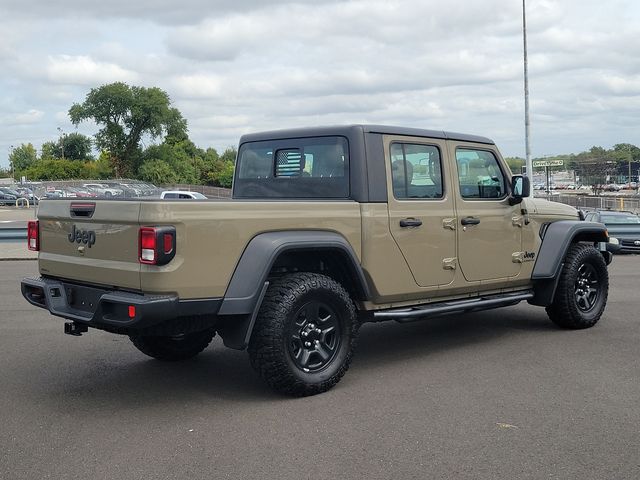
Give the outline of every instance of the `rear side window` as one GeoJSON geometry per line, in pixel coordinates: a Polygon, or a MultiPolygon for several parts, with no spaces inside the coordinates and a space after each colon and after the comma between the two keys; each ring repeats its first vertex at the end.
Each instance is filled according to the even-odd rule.
{"type": "Polygon", "coordinates": [[[443,197],[442,169],[440,151],[436,146],[406,143],[399,143],[393,142],[390,147],[393,192],[396,199],[435,199],[443,197]]]}
{"type": "Polygon", "coordinates": [[[469,199],[500,199],[505,197],[507,192],[506,188],[505,177],[494,154],[487,150],[466,149],[460,148],[456,150],[456,158],[460,190],[462,198],[469,199]]]}
{"type": "Polygon", "coordinates": [[[287,139],[245,143],[240,147],[234,183],[234,197],[241,198],[349,198],[349,152],[347,139],[342,136],[287,139]]]}

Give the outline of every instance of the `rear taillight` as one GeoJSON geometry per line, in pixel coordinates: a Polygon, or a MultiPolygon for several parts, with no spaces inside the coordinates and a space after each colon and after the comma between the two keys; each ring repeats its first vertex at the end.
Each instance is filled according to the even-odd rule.
{"type": "Polygon", "coordinates": [[[166,226],[160,227],[141,227],[139,233],[139,262],[144,264],[157,265],[164,265],[170,262],[175,256],[176,244],[176,232],[174,227],[166,226]]]}
{"type": "Polygon", "coordinates": [[[39,221],[29,221],[27,230],[28,236],[27,234],[28,244],[28,249],[32,251],[39,251],[40,247],[39,240],[39,221]]]}

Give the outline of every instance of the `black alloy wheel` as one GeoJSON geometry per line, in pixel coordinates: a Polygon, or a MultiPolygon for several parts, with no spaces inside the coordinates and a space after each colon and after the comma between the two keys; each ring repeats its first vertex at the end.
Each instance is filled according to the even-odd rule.
{"type": "Polygon", "coordinates": [[[318,273],[300,272],[271,279],[270,284],[259,310],[248,348],[251,363],[256,372],[276,391],[293,396],[307,396],[324,392],[335,386],[349,368],[355,347],[358,330],[358,324],[355,306],[348,293],[341,284],[329,277],[318,273]]]}
{"type": "Polygon", "coordinates": [[[598,273],[592,264],[588,263],[583,263],[578,268],[577,272],[578,274],[575,283],[575,297],[577,308],[584,312],[590,312],[597,304],[600,286],[599,285],[599,277],[598,273]]]}
{"type": "Polygon", "coordinates": [[[591,327],[598,322],[606,306],[609,284],[607,266],[602,254],[593,245],[576,243],[570,246],[565,258],[552,304],[546,307],[547,314],[554,323],[561,327],[571,329],[582,329],[591,327]]]}
{"type": "Polygon", "coordinates": [[[307,373],[321,370],[331,363],[339,349],[341,344],[341,327],[336,313],[329,305],[323,302],[312,300],[301,307],[294,315],[294,320],[289,331],[289,339],[288,350],[293,362],[298,368],[307,373]]]}

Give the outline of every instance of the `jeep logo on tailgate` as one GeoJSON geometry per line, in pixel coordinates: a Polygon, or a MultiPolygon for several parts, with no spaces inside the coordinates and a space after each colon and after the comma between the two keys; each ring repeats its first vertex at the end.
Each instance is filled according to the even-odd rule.
{"type": "Polygon", "coordinates": [[[73,224],[71,233],[67,236],[70,243],[82,243],[86,245],[90,248],[94,243],[95,245],[96,237],[95,231],[89,230],[76,229],[75,224],[73,224]]]}

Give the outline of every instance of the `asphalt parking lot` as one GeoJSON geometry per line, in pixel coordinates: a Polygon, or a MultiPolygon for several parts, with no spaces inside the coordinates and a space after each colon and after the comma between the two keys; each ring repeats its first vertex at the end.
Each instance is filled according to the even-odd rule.
{"type": "Polygon", "coordinates": [[[454,479],[629,479],[640,478],[640,337],[639,312],[640,256],[618,256],[610,268],[611,287],[608,307],[599,325],[586,331],[560,331],[549,322],[543,309],[526,305],[405,325],[391,323],[363,326],[356,358],[346,377],[331,392],[311,398],[289,399],[271,393],[251,370],[246,353],[224,349],[218,340],[197,359],[172,365],[148,359],[136,350],[126,338],[95,331],[78,338],[63,335],[63,321],[25,303],[19,293],[19,278],[36,274],[36,261],[0,261],[0,478],[6,479],[224,479],[228,478],[401,479],[449,478],[454,479]]]}

